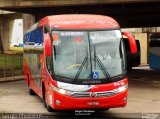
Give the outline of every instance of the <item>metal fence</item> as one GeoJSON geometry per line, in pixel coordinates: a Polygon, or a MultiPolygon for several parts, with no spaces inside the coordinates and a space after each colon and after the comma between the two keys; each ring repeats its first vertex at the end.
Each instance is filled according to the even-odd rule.
{"type": "Polygon", "coordinates": [[[10,77],[19,76],[23,75],[23,55],[22,53],[10,54],[0,53],[0,79],[10,77]]]}

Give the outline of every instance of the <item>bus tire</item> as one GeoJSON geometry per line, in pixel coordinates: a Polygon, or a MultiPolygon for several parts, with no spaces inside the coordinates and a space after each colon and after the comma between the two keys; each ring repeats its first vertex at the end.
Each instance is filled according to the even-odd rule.
{"type": "Polygon", "coordinates": [[[29,74],[28,76],[28,85],[30,89],[29,90],[29,94],[32,95],[36,95],[36,94],[30,87],[29,74]]]}
{"type": "Polygon", "coordinates": [[[35,92],[31,89],[29,89],[29,94],[31,95],[35,95],[35,92]]]}
{"type": "Polygon", "coordinates": [[[46,97],[45,100],[45,106],[48,112],[53,112],[53,109],[47,104],[46,97]]]}
{"type": "Polygon", "coordinates": [[[28,84],[28,88],[30,83],[29,78],[29,73],[27,76],[28,84]]]}
{"type": "Polygon", "coordinates": [[[47,95],[46,96],[45,90],[44,83],[42,83],[42,90],[43,96],[44,106],[47,110],[49,112],[53,112],[53,110],[47,103],[46,99],[47,95]]]}
{"type": "Polygon", "coordinates": [[[109,111],[110,108],[106,108],[105,111],[109,111]]]}

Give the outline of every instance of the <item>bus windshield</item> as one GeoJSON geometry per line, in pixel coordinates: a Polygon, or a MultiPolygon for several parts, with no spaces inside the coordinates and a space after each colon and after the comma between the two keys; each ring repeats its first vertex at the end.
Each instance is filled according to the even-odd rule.
{"type": "Polygon", "coordinates": [[[53,55],[54,75],[57,76],[62,77],[67,79],[76,80],[112,80],[112,78],[120,75],[125,73],[126,71],[124,51],[124,49],[122,41],[122,36],[120,30],[109,30],[103,31],[105,30],[101,31],[52,31],[53,42],[52,47],[53,45],[53,55]]]}

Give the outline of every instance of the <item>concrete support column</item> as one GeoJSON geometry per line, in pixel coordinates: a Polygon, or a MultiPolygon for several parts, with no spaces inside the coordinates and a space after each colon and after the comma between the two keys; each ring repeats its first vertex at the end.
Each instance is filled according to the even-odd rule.
{"type": "Polygon", "coordinates": [[[135,38],[139,40],[140,42],[141,56],[141,65],[145,65],[149,63],[147,62],[148,60],[148,42],[147,33],[135,33],[135,38]]]}
{"type": "Polygon", "coordinates": [[[4,17],[0,17],[0,51],[8,51],[9,49],[10,44],[11,40],[12,33],[13,27],[14,19],[12,19],[4,17]]]}
{"type": "Polygon", "coordinates": [[[35,25],[35,17],[32,15],[28,14],[24,14],[22,15],[23,21],[23,29],[24,33],[23,31],[24,34],[26,30],[28,30],[34,23],[35,25]]]}

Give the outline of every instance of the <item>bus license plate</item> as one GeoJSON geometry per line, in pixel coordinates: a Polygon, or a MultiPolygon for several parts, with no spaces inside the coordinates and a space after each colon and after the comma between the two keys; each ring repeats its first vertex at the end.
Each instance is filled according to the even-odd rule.
{"type": "Polygon", "coordinates": [[[99,102],[97,101],[91,101],[87,102],[87,105],[91,106],[95,106],[99,105],[99,102]]]}

